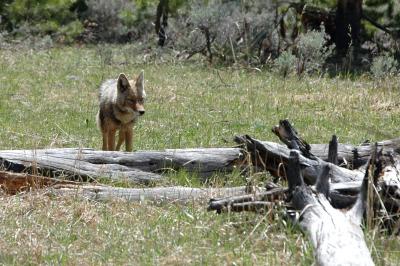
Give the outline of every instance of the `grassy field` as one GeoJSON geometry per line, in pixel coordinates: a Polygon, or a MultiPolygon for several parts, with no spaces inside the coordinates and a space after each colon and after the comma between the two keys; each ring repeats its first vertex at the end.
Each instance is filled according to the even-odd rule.
{"type": "MultiPolygon", "coordinates": [[[[148,96],[145,115],[135,127],[134,149],[149,149],[233,146],[232,138],[236,134],[249,134],[260,139],[277,141],[270,129],[281,119],[289,118],[305,139],[312,143],[327,143],[332,134],[336,134],[341,142],[357,144],[367,140],[375,141],[399,136],[400,112],[400,78],[373,80],[367,77],[315,78],[282,78],[268,72],[237,68],[218,68],[191,62],[162,62],[162,58],[152,59],[133,53],[135,49],[129,46],[105,47],[56,48],[49,50],[0,50],[0,149],[30,149],[56,147],[101,147],[101,138],[94,122],[98,104],[97,91],[103,79],[116,78],[121,71],[132,77],[144,69],[148,96]]],[[[73,197],[52,197],[40,192],[10,197],[2,195],[0,209],[0,264],[139,264],[184,265],[188,264],[235,265],[263,264],[274,265],[310,265],[313,260],[312,250],[306,236],[281,220],[277,214],[256,215],[251,213],[218,215],[206,212],[204,205],[193,204],[188,206],[170,205],[135,204],[122,201],[106,202],[95,202],[73,197]]],[[[400,239],[371,230],[367,234],[367,241],[377,265],[396,265],[400,260],[400,239]]],[[[193,177],[178,174],[169,176],[167,184],[199,186],[200,182],[193,177]]],[[[246,182],[238,177],[228,185],[246,182]]]]}

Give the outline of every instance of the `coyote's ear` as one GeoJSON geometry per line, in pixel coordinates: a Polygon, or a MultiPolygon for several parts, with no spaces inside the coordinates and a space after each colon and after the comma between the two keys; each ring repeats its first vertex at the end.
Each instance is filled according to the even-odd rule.
{"type": "Polygon", "coordinates": [[[143,96],[145,96],[144,85],[144,71],[142,70],[136,80],[136,85],[135,83],[138,93],[141,94],[143,96]]]}
{"type": "Polygon", "coordinates": [[[121,92],[125,91],[128,87],[129,89],[129,82],[125,74],[123,73],[121,73],[118,78],[117,85],[118,90],[121,92]]]}

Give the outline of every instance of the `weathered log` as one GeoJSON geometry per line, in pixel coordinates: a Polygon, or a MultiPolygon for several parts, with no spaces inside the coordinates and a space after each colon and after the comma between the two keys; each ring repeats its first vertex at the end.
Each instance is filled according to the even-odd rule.
{"type": "MultiPolygon", "coordinates": [[[[185,203],[189,201],[205,201],[212,197],[226,197],[243,195],[247,193],[247,187],[243,186],[239,187],[213,188],[195,188],[178,186],[172,187],[138,188],[120,188],[101,185],[94,185],[86,183],[69,181],[22,173],[17,173],[0,171],[0,187],[5,193],[14,194],[24,191],[28,191],[40,189],[49,188],[52,194],[61,195],[79,195],[94,200],[124,199],[129,201],[174,202],[185,203]]],[[[258,191],[262,191],[261,187],[258,191]]]]}
{"type": "Polygon", "coordinates": [[[288,173],[288,182],[291,189],[292,198],[291,203],[300,212],[299,222],[304,231],[308,233],[315,250],[316,265],[374,265],[371,256],[364,239],[363,232],[360,225],[363,214],[365,210],[366,193],[366,188],[368,184],[368,173],[363,182],[363,189],[358,201],[350,211],[346,212],[340,211],[332,207],[328,200],[329,182],[327,174],[329,170],[330,165],[325,165],[324,169],[318,179],[319,186],[316,194],[304,183],[301,171],[299,171],[300,161],[300,154],[296,151],[291,151],[289,161],[289,166],[298,165],[288,173]]]}
{"type": "Polygon", "coordinates": [[[100,186],[86,185],[82,186],[72,185],[56,185],[50,189],[50,194],[61,195],[71,195],[82,196],[91,200],[104,201],[120,199],[132,202],[164,202],[185,204],[196,201],[197,202],[204,202],[213,197],[226,197],[245,194],[247,190],[246,186],[223,188],[195,188],[178,186],[172,187],[139,188],[121,188],[105,186],[100,186]]]}
{"type": "MultiPolygon", "coordinates": [[[[373,145],[367,142],[357,146],[357,145],[344,144],[338,143],[338,164],[343,165],[347,164],[348,168],[356,169],[363,165],[367,163],[373,149],[373,145]]],[[[377,141],[378,149],[383,149],[383,157],[390,157],[390,153],[396,153],[400,154],[400,138],[395,138],[397,139],[386,140],[378,142],[377,141]]],[[[323,160],[328,161],[328,155],[329,145],[325,144],[310,144],[312,153],[323,160]]]]}
{"type": "Polygon", "coordinates": [[[139,151],[130,153],[126,152],[104,151],[98,151],[91,149],[73,149],[16,150],[0,151],[0,163],[7,170],[18,172],[22,172],[27,171],[33,173],[37,171],[44,175],[57,176],[66,176],[74,178],[95,179],[102,177],[114,179],[124,179],[128,181],[143,183],[158,181],[163,177],[156,173],[162,173],[169,170],[175,170],[184,169],[189,172],[198,174],[203,177],[209,176],[217,172],[230,172],[242,161],[243,155],[240,149],[236,148],[183,149],[168,149],[164,151],[139,151]]]}
{"type": "MultiPolygon", "coordinates": [[[[389,232],[387,233],[400,234],[400,174],[400,156],[394,157],[394,162],[388,165],[383,156],[379,153],[379,160],[376,160],[375,165],[380,165],[374,173],[374,178],[379,177],[376,187],[376,191],[379,191],[380,200],[375,200],[375,212],[383,223],[379,224],[389,232]]],[[[218,199],[211,199],[208,206],[208,210],[214,210],[218,213],[229,211],[249,211],[260,212],[269,209],[275,204],[280,204],[284,201],[290,199],[288,193],[288,189],[275,184],[267,183],[267,191],[258,188],[252,193],[246,195],[234,196],[218,199]]],[[[349,209],[353,207],[357,200],[363,184],[363,180],[350,182],[334,183],[329,184],[329,194],[325,190],[327,187],[325,183],[318,182],[315,186],[310,187],[312,191],[319,191],[328,196],[329,201],[333,208],[338,209],[349,209]]],[[[330,173],[321,174],[329,177],[330,173]]],[[[328,165],[323,170],[329,169],[328,165]]],[[[290,171],[288,168],[288,175],[290,171]]]]}
{"type": "MultiPolygon", "coordinates": [[[[236,136],[235,141],[240,144],[244,144],[247,148],[248,152],[250,153],[253,164],[257,167],[261,167],[266,170],[270,171],[271,174],[278,177],[282,177],[286,178],[285,174],[287,171],[287,167],[290,151],[287,147],[273,142],[262,142],[247,135],[243,136],[236,136]]],[[[335,183],[346,182],[359,181],[363,179],[363,174],[361,171],[353,170],[349,170],[324,161],[317,157],[314,159],[309,159],[300,154],[300,164],[302,173],[307,184],[314,184],[318,177],[321,173],[323,168],[327,165],[330,167],[331,171],[330,173],[332,178],[331,182],[335,183]]]]}
{"type": "MultiPolygon", "coordinates": [[[[366,142],[358,146],[343,144],[338,144],[337,137],[334,135],[329,145],[323,144],[313,144],[309,145],[306,141],[300,138],[298,133],[295,128],[294,128],[287,119],[279,121],[279,125],[273,127],[272,132],[276,134],[283,143],[290,149],[301,150],[302,155],[310,159],[314,159],[317,157],[325,161],[333,163],[337,165],[345,165],[347,168],[356,169],[367,163],[372,151],[374,150],[374,145],[368,142],[366,142]],[[330,147],[332,150],[333,154],[329,154],[330,147]],[[330,158],[330,156],[335,156],[335,158],[330,158]]],[[[386,157],[390,157],[392,153],[400,153],[400,138],[382,141],[377,144],[379,149],[382,150],[382,154],[386,157]]]]}
{"type": "MultiPolygon", "coordinates": [[[[208,207],[208,211],[215,211],[218,213],[229,211],[235,211],[240,209],[241,204],[245,204],[247,206],[239,211],[245,210],[250,211],[260,211],[262,205],[257,203],[263,202],[268,203],[263,206],[268,207],[276,203],[280,203],[288,199],[288,188],[278,186],[266,191],[259,187],[252,193],[238,196],[233,196],[217,199],[210,199],[208,207]],[[254,202],[255,208],[250,207],[254,202]]],[[[334,208],[341,209],[347,209],[353,206],[357,200],[361,185],[361,181],[358,182],[334,183],[330,188],[329,194],[330,202],[334,208]]],[[[392,201],[392,208],[397,207],[392,201]]],[[[312,186],[312,190],[316,190],[316,188],[312,186]]]]}

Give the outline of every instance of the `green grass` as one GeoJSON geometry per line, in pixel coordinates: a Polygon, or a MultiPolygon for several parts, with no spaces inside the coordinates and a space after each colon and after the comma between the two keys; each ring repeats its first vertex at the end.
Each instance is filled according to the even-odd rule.
{"type": "MultiPolygon", "coordinates": [[[[270,73],[238,68],[218,68],[191,62],[160,63],[160,59],[150,62],[141,54],[133,54],[130,46],[109,47],[113,52],[112,64],[104,64],[98,53],[100,47],[65,47],[44,51],[28,50],[0,50],[0,149],[29,149],[55,147],[101,147],[101,138],[94,119],[98,107],[97,90],[103,79],[116,77],[121,71],[132,77],[144,69],[148,96],[145,115],[135,127],[134,149],[150,149],[233,146],[232,138],[236,134],[249,134],[260,139],[277,141],[270,128],[281,119],[289,118],[304,138],[312,143],[327,143],[333,133],[339,137],[339,141],[357,144],[367,139],[373,141],[397,137],[400,119],[400,79],[372,80],[367,77],[341,78],[289,78],[285,80],[270,73]]],[[[312,251],[306,237],[271,214],[265,216],[248,213],[218,215],[206,212],[206,206],[193,204],[189,206],[169,205],[135,204],[122,201],[95,202],[73,197],[53,197],[42,194],[27,194],[12,197],[2,196],[0,208],[0,264],[196,264],[232,264],[309,265],[313,262],[312,251]]],[[[368,232],[368,242],[377,265],[394,264],[400,259],[399,239],[368,232]]],[[[195,177],[180,172],[170,176],[169,184],[196,186],[202,185],[195,177]]],[[[244,182],[235,173],[228,185],[244,182]]]]}

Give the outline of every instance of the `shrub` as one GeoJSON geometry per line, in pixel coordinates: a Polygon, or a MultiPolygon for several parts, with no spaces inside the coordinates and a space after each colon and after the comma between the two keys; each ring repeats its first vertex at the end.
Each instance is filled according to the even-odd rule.
{"type": "Polygon", "coordinates": [[[169,35],[170,37],[169,44],[178,49],[188,52],[189,54],[198,53],[204,54],[211,58],[209,49],[213,57],[221,61],[230,63],[240,61],[251,63],[257,60],[259,47],[264,37],[272,32],[273,11],[270,2],[250,1],[225,1],[211,0],[206,2],[201,0],[192,0],[184,11],[170,21],[169,35]],[[207,48],[207,42],[210,42],[210,49],[207,48]]]}
{"type": "Polygon", "coordinates": [[[312,72],[322,72],[325,63],[327,58],[332,55],[334,45],[327,46],[326,44],[329,40],[329,36],[325,32],[324,27],[321,27],[321,31],[312,30],[300,35],[299,36],[296,43],[297,55],[298,59],[297,70],[298,74],[305,72],[311,73],[312,72]]]}
{"type": "Polygon", "coordinates": [[[83,33],[84,29],[83,25],[82,24],[79,20],[75,20],[65,25],[61,26],[57,33],[58,37],[59,36],[58,40],[62,42],[70,43],[74,41],[77,37],[83,33]]]}
{"type": "Polygon", "coordinates": [[[378,56],[373,59],[370,70],[372,74],[375,78],[382,78],[386,76],[392,76],[398,73],[398,63],[394,57],[388,54],[378,56]]]}
{"type": "Polygon", "coordinates": [[[276,72],[284,77],[288,76],[291,73],[295,70],[296,62],[297,60],[295,55],[293,55],[291,51],[285,51],[280,54],[280,55],[274,62],[275,70],[276,72]]]}

